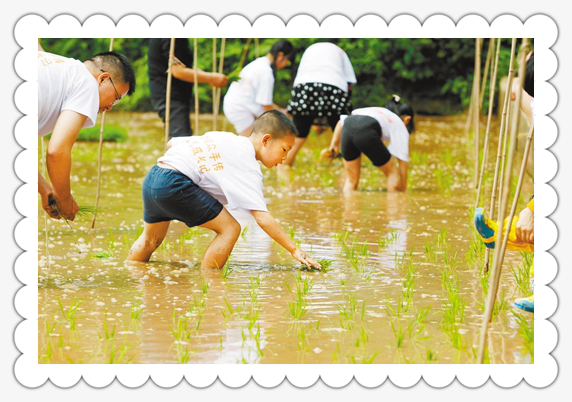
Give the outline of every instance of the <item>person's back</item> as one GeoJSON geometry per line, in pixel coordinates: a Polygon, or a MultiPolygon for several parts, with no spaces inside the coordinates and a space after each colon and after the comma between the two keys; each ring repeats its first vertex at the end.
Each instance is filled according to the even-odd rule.
{"type": "Polygon", "coordinates": [[[191,137],[182,137],[173,139],[171,148],[158,161],[174,167],[188,177],[201,188],[230,209],[248,209],[267,210],[262,193],[262,180],[263,176],[256,158],[253,146],[247,137],[237,135],[227,132],[208,132],[201,136],[191,137]]]}
{"type": "Polygon", "coordinates": [[[316,43],[308,47],[302,55],[294,83],[294,87],[300,84],[312,82],[318,82],[333,85],[341,89],[346,93],[348,90],[348,83],[356,83],[355,73],[348,56],[341,48],[334,44],[326,42],[322,43],[316,43]]]}
{"type": "Polygon", "coordinates": [[[83,127],[91,127],[95,125],[99,107],[99,98],[97,82],[82,62],[72,58],[68,58],[45,52],[38,51],[38,136],[43,136],[51,133],[62,110],[70,110],[88,116],[83,127]]]}
{"type": "Polygon", "coordinates": [[[241,70],[240,75],[240,80],[232,83],[223,102],[241,105],[249,110],[252,114],[257,116],[261,114],[265,111],[262,105],[268,105],[273,103],[273,89],[275,80],[268,57],[260,57],[250,63],[241,70]]]}

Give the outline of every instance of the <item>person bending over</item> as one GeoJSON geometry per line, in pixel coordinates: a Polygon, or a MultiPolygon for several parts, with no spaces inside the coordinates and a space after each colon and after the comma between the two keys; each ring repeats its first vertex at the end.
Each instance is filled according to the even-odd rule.
{"type": "Polygon", "coordinates": [[[268,169],[283,163],[294,142],[296,129],[290,119],[282,112],[271,110],[263,114],[255,121],[252,134],[246,137],[227,132],[208,132],[202,136],[175,138],[169,141],[168,150],[151,169],[144,180],[142,192],[143,200],[144,231],[132,247],[128,259],[134,261],[147,261],[166,236],[171,219],[182,221],[189,227],[200,226],[214,231],[216,235],[208,247],[201,261],[201,268],[223,268],[241,232],[241,226],[223,205],[230,209],[238,209],[250,211],[259,226],[272,238],[292,254],[294,258],[308,267],[321,268],[319,264],[301,250],[285,232],[268,211],[262,189],[262,174],[258,160],[268,169]]]}

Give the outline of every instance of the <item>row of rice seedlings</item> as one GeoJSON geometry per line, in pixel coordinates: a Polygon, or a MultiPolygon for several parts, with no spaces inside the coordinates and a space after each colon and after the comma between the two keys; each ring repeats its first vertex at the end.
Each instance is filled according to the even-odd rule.
{"type": "Polygon", "coordinates": [[[516,268],[511,264],[510,269],[512,274],[515,279],[517,287],[519,294],[524,296],[528,296],[532,293],[531,282],[531,278],[530,274],[533,263],[534,255],[532,252],[521,252],[522,260],[520,264],[518,264],[516,268]]]}
{"type": "Polygon", "coordinates": [[[396,231],[392,229],[390,229],[387,234],[384,235],[380,229],[380,234],[377,241],[378,245],[378,252],[380,252],[384,249],[385,249],[391,244],[395,242],[399,239],[399,232],[396,231]]]}
{"type": "Polygon", "coordinates": [[[361,316],[362,322],[365,315],[366,309],[366,305],[365,299],[360,306],[358,302],[356,293],[351,294],[345,294],[345,302],[343,305],[339,304],[338,308],[340,315],[340,326],[345,329],[349,331],[354,329],[356,322],[356,316],[359,311],[361,306],[361,316]]]}
{"type": "Polygon", "coordinates": [[[63,344],[63,339],[61,335],[54,332],[56,329],[57,322],[54,318],[54,321],[46,320],[44,324],[44,343],[40,350],[39,362],[47,364],[51,363],[54,350],[53,337],[58,336],[59,344],[63,344]]]}
{"type": "Polygon", "coordinates": [[[288,303],[290,313],[295,320],[301,320],[307,312],[307,297],[309,293],[314,285],[314,280],[307,275],[303,277],[300,271],[296,271],[293,277],[295,281],[295,290],[293,290],[287,282],[284,282],[293,297],[293,301],[288,303]]]}
{"type": "Polygon", "coordinates": [[[521,350],[521,354],[529,354],[531,358],[531,362],[529,363],[534,363],[534,320],[529,321],[524,315],[519,313],[512,309],[511,310],[512,314],[516,317],[519,328],[518,329],[518,333],[522,340],[523,344],[523,349],[521,350]]]}
{"type": "Polygon", "coordinates": [[[139,320],[145,308],[145,306],[142,302],[142,293],[140,293],[136,299],[135,305],[131,306],[131,316],[132,320],[139,320]]]}
{"type": "MultiPolygon", "coordinates": [[[[509,307],[507,299],[506,288],[501,288],[500,295],[495,302],[495,304],[493,307],[492,317],[494,318],[504,311],[508,311],[509,307]]],[[[490,278],[491,270],[483,273],[480,277],[480,282],[483,293],[483,297],[482,301],[477,303],[480,310],[484,312],[485,311],[486,301],[489,289],[490,282],[490,278]]]]}
{"type": "Polygon", "coordinates": [[[101,251],[97,252],[92,255],[95,258],[113,258],[114,256],[115,251],[116,247],[115,239],[113,231],[110,227],[109,231],[109,235],[107,241],[107,248],[101,251]]]}
{"type": "Polygon", "coordinates": [[[453,182],[451,173],[450,173],[449,169],[445,169],[438,167],[435,171],[435,176],[437,181],[437,185],[440,192],[444,194],[447,194],[451,192],[452,182],[453,182]]]}
{"type": "Polygon", "coordinates": [[[187,364],[196,352],[191,349],[191,340],[192,330],[188,318],[182,315],[177,317],[176,312],[176,308],[174,308],[172,316],[172,326],[169,327],[174,338],[175,339],[171,347],[175,347],[177,354],[177,362],[181,364],[187,364]]]}
{"type": "Polygon", "coordinates": [[[104,362],[110,364],[123,364],[128,363],[132,360],[134,356],[126,356],[131,347],[131,344],[126,344],[123,342],[119,345],[117,344],[116,333],[116,324],[114,323],[110,330],[107,319],[108,311],[106,310],[104,314],[103,327],[103,332],[98,332],[98,336],[101,341],[103,341],[103,348],[99,350],[94,358],[98,355],[103,354],[104,356],[104,362]]]}
{"type": "Polygon", "coordinates": [[[467,253],[465,255],[465,264],[467,268],[482,267],[484,263],[485,255],[486,248],[479,233],[473,228],[471,231],[471,239],[467,253]]]}
{"type": "Polygon", "coordinates": [[[82,299],[79,300],[75,298],[72,300],[71,305],[66,311],[60,299],[58,297],[57,301],[64,320],[66,324],[67,328],[73,331],[77,329],[76,317],[76,313],[79,307],[83,301],[82,299]]]}

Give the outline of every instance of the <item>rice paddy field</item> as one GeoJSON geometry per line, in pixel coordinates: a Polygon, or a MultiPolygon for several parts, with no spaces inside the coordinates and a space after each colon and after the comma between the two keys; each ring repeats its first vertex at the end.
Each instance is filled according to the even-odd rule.
{"type": "MultiPolygon", "coordinates": [[[[331,132],[311,134],[291,171],[262,168],[268,209],[299,246],[326,267],[322,272],[305,270],[246,215],[235,215],[244,229],[225,269],[208,271],[199,269],[201,257],[214,234],[203,228],[189,228],[181,222],[172,222],[168,235],[149,263],[127,263],[128,251],[143,229],[141,183],[162,152],[164,144],[162,121],[153,113],[109,113],[105,121],[127,128],[129,141],[121,143],[104,143],[102,189],[96,225],[91,229],[92,215],[79,216],[71,223],[49,219],[47,227],[40,204],[38,227],[38,363],[105,363],[274,363],[475,364],[489,277],[483,271],[485,249],[471,223],[475,197],[472,141],[465,132],[466,116],[434,117],[416,116],[417,131],[412,135],[409,186],[407,193],[387,193],[385,176],[364,157],[359,192],[345,197],[340,191],[344,178],[341,158],[329,164],[317,161],[320,150],[329,144],[331,132]]],[[[534,338],[533,315],[512,308],[512,299],[531,294],[528,270],[533,260],[532,253],[507,252],[492,323],[488,332],[485,362],[496,364],[534,363],[534,338]]],[[[95,205],[98,142],[78,142],[73,147],[72,191],[79,205],[95,205]]],[[[532,177],[527,178],[521,199],[522,207],[532,192],[532,177]]],[[[199,132],[207,131],[213,123],[204,115],[199,132]]],[[[485,201],[488,206],[491,177],[485,177],[485,201]]],[[[490,132],[498,134],[497,121],[490,132]]]]}

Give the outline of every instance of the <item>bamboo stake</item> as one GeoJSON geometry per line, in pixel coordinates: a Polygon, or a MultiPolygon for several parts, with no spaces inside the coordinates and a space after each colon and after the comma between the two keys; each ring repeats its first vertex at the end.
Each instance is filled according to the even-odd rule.
{"type": "MultiPolygon", "coordinates": [[[[216,106],[215,97],[216,99],[217,90],[216,92],[216,87],[213,86],[212,91],[213,116],[213,131],[217,131],[217,113],[215,112],[216,106]]],[[[213,37],[213,54],[212,69],[213,73],[216,73],[216,63],[217,55],[216,57],[217,39],[213,37]]]]}
{"type": "Polygon", "coordinates": [[[479,110],[482,109],[488,76],[490,65],[491,67],[492,56],[494,53],[494,38],[490,38],[489,47],[487,53],[483,75],[483,79],[481,83],[480,95],[479,106],[479,110]]]}
{"type": "MultiPolygon", "coordinates": [[[[225,50],[226,38],[222,38],[221,47],[221,51],[219,59],[219,71],[217,71],[221,74],[223,73],[223,69],[225,54],[225,50]]],[[[215,108],[217,116],[218,116],[220,109],[221,88],[217,88],[216,99],[216,108],[215,108]]]]}
{"type": "Polygon", "coordinates": [[[198,45],[197,38],[194,38],[194,56],[193,60],[194,78],[194,82],[195,104],[195,134],[198,135],[199,131],[199,107],[198,84],[198,61],[197,63],[198,55],[198,45]]]}
{"type": "Polygon", "coordinates": [[[174,60],[175,38],[171,38],[168,64],[167,77],[166,100],[165,125],[165,132],[164,147],[166,151],[170,135],[170,101],[171,97],[172,77],[172,67],[174,60]]]}
{"type": "Polygon", "coordinates": [[[487,125],[485,133],[485,141],[484,145],[483,156],[479,178],[477,189],[477,192],[475,206],[476,209],[479,205],[481,190],[485,167],[488,159],[489,137],[491,123],[492,117],[492,111],[494,102],[495,94],[497,73],[500,53],[500,37],[498,40],[498,45],[496,51],[495,61],[493,65],[493,70],[490,84],[489,89],[489,105],[488,114],[487,125]]]}
{"type": "Polygon", "coordinates": [[[260,56],[259,43],[259,39],[257,38],[254,39],[255,43],[255,58],[259,58],[260,56]]]}
{"type": "MultiPolygon", "coordinates": [[[[510,107],[510,93],[512,89],[512,79],[514,72],[513,68],[514,64],[514,59],[516,48],[516,39],[513,39],[512,43],[506,94],[503,106],[497,151],[497,157],[495,167],[494,176],[492,184],[490,206],[488,211],[490,219],[494,219],[495,215],[495,207],[497,199],[498,186],[499,182],[499,173],[501,165],[501,159],[503,168],[500,177],[503,177],[504,169],[504,156],[506,153],[506,135],[508,124],[506,123],[510,120],[508,114],[510,107]]],[[[484,273],[488,272],[489,266],[489,262],[491,251],[487,248],[485,255],[485,262],[484,273]]]]}
{"type": "MultiPolygon", "coordinates": [[[[104,129],[106,112],[105,109],[102,113],[101,120],[100,134],[98,156],[98,178],[96,196],[95,207],[94,214],[92,222],[91,229],[94,229],[97,216],[100,195],[101,183],[101,178],[102,156],[102,149],[103,145],[104,129]]],[[[114,38],[111,38],[110,42],[109,51],[113,51],[114,38]]]]}
{"type": "MultiPolygon", "coordinates": [[[[503,178],[503,192],[500,204],[499,224],[500,230],[497,231],[497,235],[495,240],[496,244],[493,260],[493,266],[486,303],[479,343],[478,360],[478,364],[482,364],[484,356],[484,351],[488,329],[497,295],[504,256],[504,251],[511,227],[507,225],[507,231],[502,230],[508,202],[511,180],[512,182],[512,168],[514,160],[516,148],[518,126],[520,119],[520,111],[518,108],[516,117],[513,121],[511,129],[511,136],[508,162],[506,172],[503,178]]],[[[528,44],[528,39],[524,38],[522,44],[519,55],[520,62],[519,69],[519,76],[523,78],[525,70],[525,50],[528,44]]],[[[517,104],[519,106],[522,98],[522,86],[520,86],[516,98],[517,104]]],[[[512,217],[509,217],[508,224],[512,221],[512,217]]],[[[529,155],[525,155],[526,160],[529,155]]],[[[517,193],[521,192],[517,188],[517,193]]],[[[528,135],[532,137],[532,133],[528,135]]],[[[526,166],[526,161],[523,165],[526,166]]]]}
{"type": "MultiPolygon", "coordinates": [[[[48,223],[47,214],[44,214],[45,232],[46,259],[47,265],[47,269],[49,270],[50,268],[49,249],[49,242],[48,223]]],[[[45,150],[44,137],[40,137],[41,145],[41,151],[42,159],[41,157],[42,165],[42,170],[45,178],[47,169],[46,167],[45,154],[45,150]]]]}
{"type": "Polygon", "coordinates": [[[474,87],[473,118],[474,130],[473,134],[475,151],[475,161],[474,172],[473,187],[476,188],[478,179],[479,159],[480,152],[479,151],[479,131],[480,115],[479,96],[481,68],[481,52],[482,42],[480,38],[476,38],[476,47],[475,68],[473,89],[474,87]]]}

